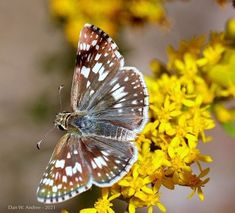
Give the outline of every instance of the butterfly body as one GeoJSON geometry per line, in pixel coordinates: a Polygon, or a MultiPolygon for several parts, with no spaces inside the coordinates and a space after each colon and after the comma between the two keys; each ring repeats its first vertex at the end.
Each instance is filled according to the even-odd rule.
{"type": "Polygon", "coordinates": [[[145,83],[142,75],[136,68],[124,66],[124,60],[122,56],[119,52],[117,46],[107,34],[93,25],[86,24],[82,30],[80,36],[71,91],[71,102],[72,112],[62,112],[57,114],[54,124],[60,129],[66,131],[66,134],[60,139],[55,148],[37,191],[37,197],[39,202],[48,203],[55,203],[67,200],[87,190],[93,185],[101,187],[107,187],[111,186],[123,177],[129,171],[136,160],[138,153],[134,141],[137,135],[144,127],[148,118],[148,95],[145,83]]]}

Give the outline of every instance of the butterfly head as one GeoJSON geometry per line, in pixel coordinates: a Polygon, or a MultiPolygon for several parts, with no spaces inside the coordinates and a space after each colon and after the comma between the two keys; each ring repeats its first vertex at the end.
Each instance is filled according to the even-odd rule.
{"type": "Polygon", "coordinates": [[[70,117],[71,113],[67,112],[61,112],[57,114],[55,119],[54,124],[57,128],[61,130],[66,131],[68,130],[68,118],[70,117]]]}

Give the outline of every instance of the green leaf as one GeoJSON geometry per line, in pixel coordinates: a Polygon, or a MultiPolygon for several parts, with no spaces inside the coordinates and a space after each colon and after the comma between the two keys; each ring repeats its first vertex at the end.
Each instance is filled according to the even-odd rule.
{"type": "Polygon", "coordinates": [[[226,122],[228,123],[223,123],[221,124],[223,128],[228,135],[232,137],[235,137],[235,124],[232,122],[226,122]]]}

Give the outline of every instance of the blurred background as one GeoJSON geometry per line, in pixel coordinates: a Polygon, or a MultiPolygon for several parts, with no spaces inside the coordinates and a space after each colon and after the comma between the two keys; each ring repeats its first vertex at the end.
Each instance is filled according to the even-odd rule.
{"type": "MultiPolygon", "coordinates": [[[[43,143],[40,151],[36,149],[36,144],[53,125],[55,113],[59,111],[58,93],[57,89],[59,85],[64,84],[65,88],[62,96],[64,108],[69,107],[69,97],[75,54],[75,50],[67,40],[60,25],[54,21],[49,8],[49,1],[43,0],[39,1],[23,0],[19,1],[7,0],[0,0],[0,121],[0,133],[1,137],[0,152],[0,212],[11,212],[58,212],[63,208],[77,213],[80,206],[86,207],[86,199],[89,193],[85,193],[67,202],[56,205],[49,205],[46,210],[43,205],[36,201],[36,189],[51,155],[55,145],[62,133],[56,130],[46,138],[46,143],[43,143]],[[19,205],[28,206],[35,210],[15,210],[19,205]]],[[[211,31],[223,31],[227,19],[235,16],[235,10],[230,4],[222,8],[212,0],[193,0],[189,1],[171,1],[165,4],[168,20],[161,17],[164,26],[158,26],[152,23],[142,25],[136,26],[129,27],[127,23],[117,35],[116,30],[112,28],[115,39],[123,51],[125,56],[126,64],[136,66],[145,74],[150,74],[149,64],[151,59],[157,58],[164,62],[167,60],[166,49],[170,43],[176,48],[180,40],[187,39],[200,34],[207,34],[211,31]],[[170,28],[165,26],[171,24],[170,28]]],[[[235,206],[234,198],[235,186],[235,153],[235,141],[230,137],[218,125],[208,134],[213,136],[213,143],[207,143],[200,147],[202,153],[210,154],[214,158],[214,162],[209,165],[211,169],[209,176],[211,179],[204,189],[205,201],[201,202],[196,195],[190,201],[186,197],[190,193],[190,189],[179,187],[172,191],[168,190],[162,190],[161,199],[167,208],[169,212],[201,212],[205,213],[218,212],[234,212],[235,206]]],[[[124,212],[125,206],[117,211],[124,212]]],[[[146,212],[144,209],[137,212],[146,212]]]]}

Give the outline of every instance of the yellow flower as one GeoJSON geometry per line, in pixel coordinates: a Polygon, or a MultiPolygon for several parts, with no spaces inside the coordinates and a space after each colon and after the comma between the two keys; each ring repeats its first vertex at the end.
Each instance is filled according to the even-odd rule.
{"type": "Polygon", "coordinates": [[[176,103],[172,102],[171,103],[168,95],[165,99],[163,105],[161,108],[159,108],[156,106],[150,106],[150,108],[153,112],[155,117],[158,117],[159,122],[160,120],[159,131],[162,132],[167,131],[165,132],[171,131],[171,125],[170,120],[175,117],[179,115],[181,113],[178,109],[176,103]]]}
{"type": "Polygon", "coordinates": [[[80,213],[97,213],[97,210],[94,208],[88,208],[80,210],[80,213]]]}
{"type": "Polygon", "coordinates": [[[69,213],[67,210],[63,209],[62,208],[61,213],[69,213]]]}
{"type": "Polygon", "coordinates": [[[222,44],[218,44],[220,43],[216,44],[212,45],[214,46],[209,45],[208,47],[204,49],[203,53],[204,57],[206,60],[207,64],[212,65],[216,64],[220,59],[225,49],[222,44]]]}
{"type": "Polygon", "coordinates": [[[114,213],[114,211],[111,207],[114,205],[109,201],[111,201],[115,199],[120,196],[120,193],[117,193],[111,196],[112,197],[108,197],[109,195],[109,189],[107,188],[103,188],[102,191],[102,197],[98,199],[98,201],[94,204],[94,208],[81,209],[80,213],[114,213]]]}
{"type": "Polygon", "coordinates": [[[85,23],[81,20],[82,21],[78,20],[72,20],[65,25],[65,30],[68,40],[73,43],[77,43],[77,39],[80,31],[85,23]]]}
{"type": "Polygon", "coordinates": [[[136,193],[135,197],[133,197],[130,201],[129,208],[129,213],[133,213],[135,212],[135,208],[138,207],[148,206],[148,213],[152,213],[153,211],[153,206],[157,206],[160,210],[162,212],[166,212],[166,208],[165,207],[160,201],[160,196],[157,189],[154,186],[153,189],[151,189],[146,193],[140,191],[136,193]]]}
{"type": "Polygon", "coordinates": [[[54,16],[67,17],[74,16],[76,13],[76,7],[74,7],[74,4],[71,4],[71,1],[61,0],[51,0],[50,5],[51,3],[50,7],[51,5],[51,10],[54,16]]]}
{"type": "Polygon", "coordinates": [[[215,124],[213,120],[212,121],[211,116],[208,110],[208,107],[205,107],[201,108],[202,100],[200,96],[199,95],[196,99],[194,106],[191,107],[190,112],[190,119],[188,119],[188,125],[190,125],[193,129],[194,135],[199,136],[201,136],[203,142],[206,142],[207,140],[206,136],[204,131],[210,129],[214,128],[215,124]]]}
{"type": "Polygon", "coordinates": [[[139,160],[139,174],[141,174],[144,178],[144,176],[148,176],[151,177],[151,176],[156,174],[157,170],[163,166],[169,166],[171,165],[167,158],[166,154],[164,151],[160,150],[157,150],[151,153],[150,150],[148,154],[146,154],[140,153],[143,155],[141,160],[139,160]]]}
{"type": "Polygon", "coordinates": [[[171,168],[175,176],[174,178],[176,178],[175,180],[177,180],[177,177],[179,170],[181,173],[182,169],[184,171],[191,171],[190,165],[189,167],[185,161],[186,156],[189,154],[189,148],[186,146],[179,146],[175,148],[176,147],[170,146],[169,145],[168,152],[168,153],[171,159],[171,168]]]}
{"type": "MultiPolygon", "coordinates": [[[[229,50],[231,51],[227,51],[226,54],[224,54],[222,61],[214,66],[210,69],[208,74],[211,79],[212,80],[220,86],[227,88],[232,87],[234,87],[235,83],[235,50],[229,50]]],[[[232,92],[227,94],[229,95],[233,95],[234,98],[235,96],[235,92],[234,94],[233,90],[229,90],[232,92]]]]}
{"type": "Polygon", "coordinates": [[[201,171],[201,173],[197,176],[193,174],[189,173],[187,173],[187,177],[184,179],[187,179],[187,183],[184,185],[191,187],[193,191],[192,192],[189,196],[190,199],[196,192],[198,195],[199,199],[203,201],[204,199],[204,195],[202,189],[204,186],[209,180],[209,178],[204,179],[206,180],[201,180],[201,178],[205,177],[208,173],[209,172],[209,168],[206,169],[201,171]]]}
{"type": "Polygon", "coordinates": [[[187,164],[191,164],[195,162],[199,163],[199,161],[205,162],[207,163],[211,163],[213,161],[211,156],[207,155],[203,155],[201,154],[199,149],[191,147],[190,146],[189,151],[188,155],[184,158],[186,159],[184,159],[187,164]]]}
{"type": "Polygon", "coordinates": [[[229,19],[226,24],[225,34],[226,38],[234,42],[235,38],[235,19],[229,19]]]}
{"type": "Polygon", "coordinates": [[[134,196],[135,196],[136,192],[143,191],[148,191],[148,189],[147,184],[151,183],[151,179],[147,176],[145,177],[139,176],[139,167],[136,163],[134,166],[132,175],[128,175],[118,182],[118,185],[121,186],[121,193],[124,197],[128,198],[134,196]]]}
{"type": "Polygon", "coordinates": [[[164,7],[164,1],[156,1],[142,0],[137,2],[134,0],[125,1],[127,0],[120,0],[112,1],[102,0],[98,1],[94,0],[50,0],[50,6],[52,15],[60,21],[65,27],[65,33],[69,42],[71,42],[76,48],[77,44],[78,33],[83,24],[88,22],[96,25],[103,29],[106,32],[113,37],[119,32],[121,27],[127,25],[141,25],[147,23],[156,23],[162,25],[167,26],[168,22],[166,17],[166,13],[164,7]]]}
{"type": "Polygon", "coordinates": [[[233,116],[228,109],[227,109],[221,104],[217,104],[214,106],[214,110],[219,121],[223,123],[226,123],[231,121],[235,118],[233,116]]]}
{"type": "Polygon", "coordinates": [[[168,56],[169,57],[167,66],[169,70],[175,68],[175,62],[178,60],[182,61],[184,56],[186,53],[189,54],[195,58],[197,58],[201,51],[201,49],[204,43],[205,38],[203,37],[205,36],[201,36],[194,38],[190,41],[182,41],[178,50],[176,50],[171,46],[169,46],[167,50],[168,56]]]}

